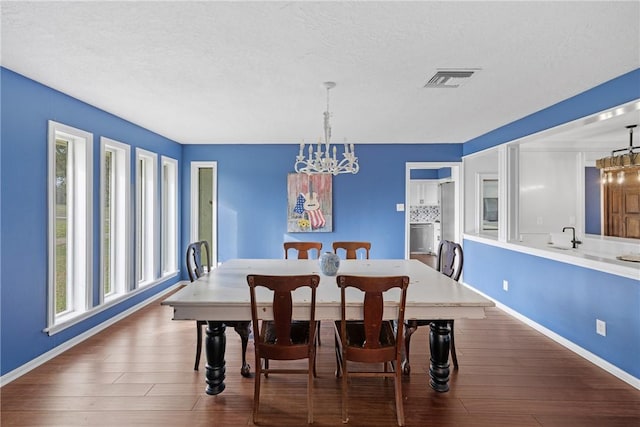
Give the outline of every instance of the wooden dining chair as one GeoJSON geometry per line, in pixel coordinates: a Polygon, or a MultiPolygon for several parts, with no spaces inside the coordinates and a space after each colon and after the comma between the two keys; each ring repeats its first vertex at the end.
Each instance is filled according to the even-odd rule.
{"type": "Polygon", "coordinates": [[[322,247],[322,242],[284,242],[285,259],[288,259],[288,250],[293,249],[297,251],[297,259],[310,259],[309,255],[309,251],[315,250],[316,254],[315,259],[319,258],[321,253],[322,247]]]}
{"type": "MultiPolygon", "coordinates": [[[[211,260],[209,243],[204,240],[191,243],[188,245],[186,253],[186,262],[187,270],[191,283],[211,271],[211,260]],[[203,263],[202,251],[203,247],[206,255],[206,264],[203,263]]],[[[232,326],[241,338],[242,346],[242,360],[241,375],[245,377],[250,377],[250,367],[246,361],[246,352],[250,330],[250,321],[239,321],[237,322],[225,322],[225,325],[232,326]]],[[[196,352],[194,370],[199,370],[200,359],[202,350],[203,332],[203,327],[207,327],[207,321],[197,319],[196,324],[197,335],[196,352]]]]}
{"type": "MultiPolygon", "coordinates": [[[[322,242],[284,242],[285,259],[288,259],[288,253],[290,249],[297,250],[297,259],[309,259],[309,252],[315,249],[316,253],[316,258],[319,259],[321,254],[322,246],[322,242]]],[[[319,320],[316,323],[316,344],[321,346],[320,328],[321,324],[319,320]]],[[[268,367],[268,360],[266,363],[268,367]]]]}
{"type": "Polygon", "coordinates": [[[333,247],[334,253],[338,254],[339,249],[346,251],[346,259],[357,259],[357,254],[359,250],[364,250],[366,255],[365,259],[369,259],[369,255],[371,247],[371,242],[346,241],[342,241],[340,242],[333,242],[333,247]]]}
{"type": "MultiPolygon", "coordinates": [[[[462,247],[457,243],[450,241],[442,240],[438,247],[437,254],[436,269],[454,280],[458,281],[462,271],[464,260],[462,247]]],[[[404,374],[410,374],[410,344],[412,334],[416,331],[419,326],[424,326],[429,325],[435,320],[409,320],[405,326],[405,339],[403,369],[404,374]]],[[[454,320],[449,318],[446,322],[450,330],[450,353],[453,361],[454,369],[458,369],[458,362],[455,348],[454,329],[454,320]]]]}
{"type": "Polygon", "coordinates": [[[247,281],[250,289],[250,293],[253,330],[261,333],[254,334],[255,362],[256,366],[255,373],[253,413],[253,422],[257,423],[260,393],[261,377],[270,373],[307,374],[307,403],[308,413],[307,420],[309,424],[313,423],[313,381],[315,361],[315,315],[316,291],[321,278],[317,275],[274,276],[256,275],[247,275],[247,281]],[[310,288],[310,305],[308,319],[292,319],[293,307],[292,291],[304,287],[310,288]],[[259,330],[258,303],[256,299],[256,287],[265,287],[273,292],[272,310],[273,314],[273,320],[263,320],[259,330]],[[299,360],[308,358],[308,365],[306,369],[288,369],[282,368],[272,369],[267,366],[262,367],[262,360],[299,360]]]}
{"type": "Polygon", "coordinates": [[[348,379],[354,377],[382,377],[394,379],[395,397],[397,422],[399,426],[404,426],[404,414],[403,409],[401,360],[406,293],[409,282],[409,276],[355,276],[341,275],[336,278],[341,291],[341,320],[335,322],[336,335],[339,346],[342,382],[342,423],[348,422],[348,379]],[[347,320],[346,307],[346,288],[356,288],[363,292],[363,321],[347,320]],[[397,317],[392,321],[383,319],[385,292],[395,288],[400,288],[397,317]],[[364,370],[360,365],[357,371],[349,371],[348,362],[358,362],[366,364],[383,364],[383,370],[364,370]],[[399,326],[394,332],[394,323],[399,326]]]}

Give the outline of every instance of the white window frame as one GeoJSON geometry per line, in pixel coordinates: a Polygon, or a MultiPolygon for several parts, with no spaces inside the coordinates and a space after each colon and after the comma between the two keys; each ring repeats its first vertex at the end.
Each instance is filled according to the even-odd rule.
{"type": "Polygon", "coordinates": [[[157,154],[140,148],[136,148],[136,245],[135,249],[136,255],[135,282],[138,288],[152,284],[158,276],[157,270],[159,247],[158,243],[157,198],[158,169],[157,154]]]}
{"type": "Polygon", "coordinates": [[[213,204],[212,209],[212,241],[210,242],[212,269],[216,267],[218,262],[217,249],[217,161],[191,161],[190,184],[191,189],[190,200],[190,211],[191,215],[190,220],[191,227],[190,232],[190,242],[197,241],[199,233],[199,191],[199,170],[202,168],[211,168],[213,175],[213,181],[211,199],[213,204]]]}
{"type": "Polygon", "coordinates": [[[101,167],[100,182],[101,203],[100,208],[100,246],[101,250],[100,265],[100,304],[119,298],[128,292],[131,288],[131,219],[131,204],[130,200],[131,186],[131,150],[129,145],[101,136],[101,156],[100,163],[101,167]],[[106,202],[106,189],[108,184],[112,186],[111,215],[112,222],[110,243],[111,279],[111,290],[110,294],[105,294],[104,289],[106,277],[104,276],[106,255],[104,251],[105,245],[105,222],[104,213],[106,202]],[[111,152],[113,160],[112,167],[112,183],[107,183],[105,179],[105,164],[107,151],[111,152]]]}
{"type": "Polygon", "coordinates": [[[93,137],[91,133],[52,121],[48,121],[48,253],[48,290],[47,331],[51,334],[62,329],[60,326],[83,314],[91,308],[93,296],[93,174],[93,137]],[[56,315],[56,139],[65,139],[69,145],[67,179],[67,310],[56,315]]]}
{"type": "MultiPolygon", "coordinates": [[[[496,181],[496,186],[499,186],[499,175],[496,173],[476,173],[476,193],[475,216],[476,223],[475,227],[478,234],[485,234],[497,236],[501,218],[500,215],[501,212],[498,204],[498,219],[495,230],[486,230],[484,227],[484,218],[483,205],[485,196],[484,185],[484,181],[496,181]]],[[[498,199],[498,203],[500,203],[499,195],[500,197],[499,189],[496,190],[498,199]]]]}
{"type": "Polygon", "coordinates": [[[162,276],[166,276],[177,272],[178,268],[178,164],[177,160],[166,156],[161,156],[161,174],[162,178],[161,183],[162,192],[161,223],[161,236],[162,240],[161,247],[161,266],[162,276]]]}

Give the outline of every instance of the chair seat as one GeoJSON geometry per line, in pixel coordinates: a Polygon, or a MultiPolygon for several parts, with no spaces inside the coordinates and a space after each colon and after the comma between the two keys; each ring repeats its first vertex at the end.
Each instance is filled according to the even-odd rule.
{"type": "MultiPolygon", "coordinates": [[[[309,321],[292,321],[291,326],[291,341],[293,345],[304,344],[309,344],[309,321]]],[[[262,326],[264,341],[265,344],[276,344],[276,338],[275,321],[263,321],[262,326]]]]}
{"type": "MultiPolygon", "coordinates": [[[[365,336],[364,323],[361,321],[346,321],[347,342],[348,346],[359,347],[363,347],[366,340],[365,336]]],[[[381,346],[394,346],[395,342],[394,327],[390,321],[384,321],[380,333],[380,340],[381,346]]],[[[340,332],[340,321],[335,322],[339,334],[340,332]]]]}
{"type": "MultiPolygon", "coordinates": [[[[365,348],[365,341],[366,343],[364,324],[362,321],[348,321],[346,324],[347,359],[352,361],[369,363],[384,362],[393,359],[396,346],[394,328],[392,321],[383,321],[380,333],[380,348],[365,348]]],[[[340,337],[340,321],[335,321],[337,336],[340,337]]]]}
{"type": "Polygon", "coordinates": [[[258,411],[260,398],[261,376],[267,377],[269,373],[290,374],[307,374],[307,401],[308,413],[307,420],[309,424],[313,423],[313,376],[315,376],[315,312],[316,290],[321,278],[317,275],[276,276],[272,275],[248,275],[247,280],[250,290],[252,321],[255,332],[260,326],[260,334],[254,334],[254,346],[256,361],[256,371],[254,381],[254,388],[253,423],[257,424],[258,411]],[[308,320],[293,320],[294,304],[292,293],[301,288],[309,288],[311,305],[308,320]],[[273,320],[263,320],[259,319],[255,287],[265,288],[273,294],[272,304],[273,312],[273,320]],[[270,369],[268,365],[270,359],[283,361],[307,359],[309,366],[305,369],[295,367],[288,369],[284,368],[270,369]]]}
{"type": "Polygon", "coordinates": [[[407,288],[409,284],[409,276],[359,276],[339,275],[336,279],[341,291],[341,320],[334,323],[335,330],[336,354],[338,365],[337,376],[342,376],[342,423],[348,423],[348,383],[351,377],[381,377],[394,379],[395,402],[397,422],[399,426],[404,426],[404,417],[400,365],[407,288]],[[346,288],[353,288],[361,292],[363,300],[362,320],[348,320],[346,316],[346,288]],[[394,288],[400,288],[398,315],[396,320],[384,320],[384,294],[394,288]],[[383,371],[378,368],[350,371],[348,362],[355,362],[365,364],[374,364],[383,363],[383,371]]]}

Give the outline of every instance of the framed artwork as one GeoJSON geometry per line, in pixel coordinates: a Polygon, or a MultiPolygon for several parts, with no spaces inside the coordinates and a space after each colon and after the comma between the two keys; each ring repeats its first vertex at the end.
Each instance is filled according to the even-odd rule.
{"type": "Polygon", "coordinates": [[[332,232],[332,174],[315,174],[311,175],[302,173],[289,173],[287,179],[288,202],[287,213],[287,232],[332,232]]]}

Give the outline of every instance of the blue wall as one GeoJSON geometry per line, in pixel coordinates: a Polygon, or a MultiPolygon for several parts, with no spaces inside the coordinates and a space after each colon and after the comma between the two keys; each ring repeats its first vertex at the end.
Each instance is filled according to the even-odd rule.
{"type": "Polygon", "coordinates": [[[94,295],[98,296],[99,282],[99,209],[100,137],[104,136],[131,145],[133,163],[135,146],[180,160],[182,148],[176,143],[1,67],[1,171],[1,232],[0,321],[0,350],[1,374],[5,374],[151,296],[176,282],[176,278],[136,296],[52,336],[42,331],[47,325],[47,145],[48,119],[93,133],[94,181],[93,195],[94,295]]]}
{"type": "Polygon", "coordinates": [[[333,178],[333,233],[287,233],[287,174],[293,172],[293,162],[299,147],[294,145],[185,145],[183,151],[182,245],[185,249],[188,243],[190,226],[189,202],[190,192],[189,165],[191,161],[218,161],[218,262],[234,258],[280,258],[284,256],[282,242],[290,240],[310,240],[323,242],[323,250],[331,250],[331,242],[338,240],[366,240],[372,243],[371,258],[404,258],[404,212],[396,212],[396,203],[405,203],[405,162],[458,162],[461,157],[461,144],[397,144],[392,145],[372,144],[356,144],[356,151],[360,165],[360,173],[340,175],[333,178]]]}
{"type": "Polygon", "coordinates": [[[412,169],[410,172],[410,179],[415,180],[442,179],[451,177],[451,167],[445,167],[438,169],[412,169]]]}
{"type": "Polygon", "coordinates": [[[1,374],[5,374],[175,283],[177,277],[52,336],[42,332],[46,325],[47,283],[47,120],[53,120],[94,134],[94,295],[98,294],[99,284],[99,211],[99,137],[104,136],[130,145],[132,149],[132,171],[135,146],[177,159],[180,166],[181,234],[182,254],[188,244],[190,223],[190,161],[216,160],[218,165],[218,248],[220,261],[238,257],[279,258],[283,256],[282,242],[286,240],[319,240],[329,249],[331,241],[363,239],[373,241],[372,258],[404,258],[404,212],[396,212],[396,203],[404,203],[405,187],[405,163],[415,161],[461,161],[462,144],[397,145],[358,144],[356,150],[362,167],[357,175],[338,176],[333,179],[334,233],[297,233],[288,235],[286,231],[287,174],[293,171],[293,161],[298,149],[298,145],[199,145],[183,146],[2,67],[2,129],[1,162],[2,192],[0,196],[1,236],[0,346],[1,374]]]}
{"type": "MultiPolygon", "coordinates": [[[[636,378],[640,378],[640,364],[637,359],[640,352],[640,281],[628,279],[495,247],[490,245],[464,240],[465,256],[464,281],[498,301],[613,364],[636,378]],[[595,334],[595,318],[607,321],[607,338],[595,334]],[[502,291],[502,279],[509,279],[509,292],[502,291]]],[[[466,155],[516,139],[640,98],[640,68],[628,73],[522,119],[466,142],[462,152],[466,155]]]]}
{"type": "MultiPolygon", "coordinates": [[[[220,261],[238,257],[279,258],[283,257],[282,242],[286,240],[319,240],[328,249],[333,240],[371,240],[373,258],[402,258],[404,254],[404,213],[395,211],[396,203],[404,203],[406,162],[438,162],[459,161],[462,156],[524,136],[640,97],[640,69],[461,145],[457,144],[390,145],[358,144],[356,150],[362,167],[358,175],[338,176],[333,179],[334,229],[332,233],[286,233],[286,175],[293,171],[293,160],[299,148],[295,145],[191,145],[183,146],[5,69],[1,69],[2,103],[0,225],[1,242],[0,249],[0,348],[1,374],[7,373],[174,283],[175,279],[135,297],[51,337],[41,331],[46,326],[47,214],[47,120],[53,120],[94,133],[94,265],[98,265],[98,179],[99,137],[103,136],[178,159],[180,167],[181,232],[182,254],[189,239],[189,162],[194,161],[218,161],[218,248],[220,261]]],[[[582,346],[638,377],[638,367],[629,366],[629,360],[618,353],[639,354],[637,329],[621,335],[619,331],[625,321],[638,323],[638,283],[570,266],[559,266],[551,262],[478,243],[465,241],[465,281],[582,346]],[[594,315],[604,317],[608,326],[607,346],[602,346],[594,334],[594,315]],[[495,289],[506,274],[515,287],[507,299],[495,289]],[[564,287],[549,274],[544,275],[544,285],[529,278],[548,270],[571,284],[564,287]],[[629,342],[635,343],[634,351],[629,351],[629,342]],[[554,308],[556,301],[568,302],[554,308]]],[[[98,286],[98,271],[94,275],[94,287],[98,286]]]]}
{"type": "Polygon", "coordinates": [[[492,131],[465,142],[463,148],[463,155],[467,155],[563,124],[604,110],[640,98],[640,68],[639,68],[595,87],[582,93],[492,131]]]}
{"type": "Polygon", "coordinates": [[[635,280],[542,258],[464,239],[465,262],[464,271],[464,281],[482,292],[539,324],[549,329],[634,376],[640,379],[640,364],[638,360],[640,353],[640,284],[635,280]],[[596,318],[606,321],[606,337],[597,335],[595,331],[596,318]],[[502,291],[502,280],[509,280],[509,292],[502,291]]]}

